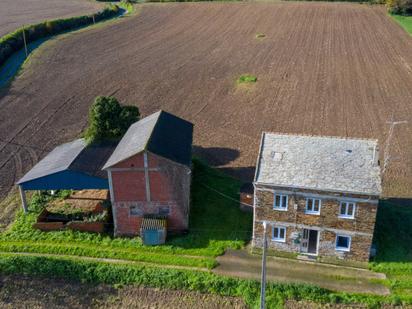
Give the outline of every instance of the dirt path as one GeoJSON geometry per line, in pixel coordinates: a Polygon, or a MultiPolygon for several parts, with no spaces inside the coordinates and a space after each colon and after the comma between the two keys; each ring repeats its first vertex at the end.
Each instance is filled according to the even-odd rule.
{"type": "Polygon", "coordinates": [[[394,159],[384,179],[384,193],[389,196],[410,197],[412,192],[412,79],[412,38],[388,18],[383,7],[346,3],[295,2],[279,3],[191,3],[144,5],[141,14],[104,27],[68,36],[38,49],[22,73],[12,84],[10,88],[0,93],[0,195],[4,196],[19,177],[56,145],[74,138],[86,127],[88,109],[96,95],[115,95],[121,102],[138,105],[144,116],[161,108],[195,122],[195,153],[204,156],[214,165],[245,180],[252,178],[262,131],[348,136],[353,137],[378,138],[382,149],[388,130],[387,120],[393,115],[395,119],[408,120],[408,124],[396,129],[391,149],[394,159]],[[252,87],[237,87],[235,81],[243,72],[258,76],[258,82],[252,87]],[[264,33],[267,37],[258,40],[255,33],[264,33]]]}
{"type": "MultiPolygon", "coordinates": [[[[331,265],[307,262],[281,258],[268,257],[267,262],[267,279],[280,282],[308,283],[329,289],[339,291],[361,293],[369,293],[381,295],[387,295],[391,293],[388,288],[379,284],[371,283],[370,279],[384,279],[386,275],[361,269],[346,267],[339,267],[331,265]]],[[[251,255],[244,250],[228,250],[224,255],[216,258],[220,265],[212,271],[221,275],[255,279],[259,281],[261,273],[261,257],[256,255],[251,255]]]]}
{"type": "Polygon", "coordinates": [[[241,299],[232,297],[223,297],[215,295],[194,292],[174,290],[162,290],[151,288],[127,286],[117,288],[107,285],[96,285],[73,282],[65,280],[46,278],[40,278],[20,276],[0,276],[0,307],[14,309],[32,308],[41,309],[51,308],[56,309],[70,308],[75,309],[91,308],[108,309],[127,309],[131,308],[160,309],[166,308],[175,309],[190,309],[194,308],[205,309],[246,309],[247,307],[241,299]]]}
{"type": "Polygon", "coordinates": [[[85,15],[95,12],[103,8],[105,4],[90,0],[0,0],[0,37],[7,33],[11,32],[24,25],[29,25],[51,19],[62,18],[85,15]]]}

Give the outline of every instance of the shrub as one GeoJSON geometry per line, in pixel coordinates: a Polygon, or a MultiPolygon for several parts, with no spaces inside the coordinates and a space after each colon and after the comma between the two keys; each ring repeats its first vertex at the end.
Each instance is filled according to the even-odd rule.
{"type": "Polygon", "coordinates": [[[105,140],[117,139],[122,137],[132,123],[136,122],[139,118],[140,114],[138,108],[134,106],[121,106],[116,98],[99,96],[95,100],[89,111],[89,126],[86,130],[85,134],[86,140],[90,143],[99,142],[105,140]]]}
{"type": "Polygon", "coordinates": [[[389,12],[393,14],[408,15],[412,15],[412,0],[388,0],[386,1],[386,5],[387,7],[389,12]]]}
{"type": "Polygon", "coordinates": [[[257,82],[257,77],[253,75],[248,74],[244,74],[240,76],[237,80],[238,83],[253,83],[257,82]]]}

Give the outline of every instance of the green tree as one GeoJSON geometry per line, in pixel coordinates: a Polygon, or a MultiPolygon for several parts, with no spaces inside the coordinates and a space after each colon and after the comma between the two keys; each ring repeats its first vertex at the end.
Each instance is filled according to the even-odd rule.
{"type": "Polygon", "coordinates": [[[412,0],[386,0],[386,4],[390,13],[395,14],[408,15],[412,15],[412,0]]]}
{"type": "Polygon", "coordinates": [[[108,97],[100,96],[96,98],[89,111],[89,125],[85,133],[86,140],[90,143],[100,142],[104,140],[111,140],[121,138],[127,130],[131,124],[139,120],[140,115],[138,107],[132,106],[121,106],[115,97],[108,97]]]}

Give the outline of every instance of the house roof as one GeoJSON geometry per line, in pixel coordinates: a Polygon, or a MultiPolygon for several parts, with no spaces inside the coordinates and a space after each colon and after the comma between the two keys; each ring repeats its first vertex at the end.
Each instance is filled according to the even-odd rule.
{"type": "Polygon", "coordinates": [[[378,140],[352,139],[333,137],[293,135],[269,133],[263,133],[255,178],[256,183],[278,186],[339,192],[375,195],[381,195],[381,183],[380,168],[378,164],[378,140]]]}
{"type": "Polygon", "coordinates": [[[128,130],[102,169],[106,169],[115,165],[145,150],[171,160],[178,163],[190,166],[191,162],[191,156],[193,133],[193,124],[178,117],[164,111],[160,111],[144,118],[130,126],[128,130]]]}
{"type": "Polygon", "coordinates": [[[114,150],[115,144],[111,143],[107,143],[96,145],[87,145],[84,139],[78,139],[71,142],[60,145],[55,148],[40,161],[16,183],[21,184],[29,181],[50,175],[67,170],[70,170],[84,173],[91,176],[102,178],[107,178],[107,173],[101,170],[103,165],[114,150]]]}

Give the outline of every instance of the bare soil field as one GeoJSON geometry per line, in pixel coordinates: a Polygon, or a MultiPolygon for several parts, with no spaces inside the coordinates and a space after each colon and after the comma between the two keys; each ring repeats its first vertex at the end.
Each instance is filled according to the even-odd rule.
{"type": "Polygon", "coordinates": [[[22,26],[40,22],[48,19],[52,19],[77,16],[83,15],[96,12],[105,5],[104,4],[89,0],[9,0],[0,0],[0,36],[13,31],[22,26]]]}
{"type": "Polygon", "coordinates": [[[128,286],[116,288],[106,285],[96,285],[84,284],[56,279],[41,279],[32,277],[16,276],[2,276],[0,279],[0,307],[13,309],[22,308],[74,308],[78,309],[85,308],[103,308],[108,309],[135,308],[160,309],[164,308],[177,309],[189,309],[193,308],[210,309],[218,309],[222,308],[233,309],[242,309],[247,308],[243,301],[237,298],[231,297],[224,297],[194,292],[167,290],[162,290],[150,288],[128,286]]]}
{"type": "Polygon", "coordinates": [[[372,138],[379,138],[382,154],[389,127],[387,123],[391,118],[410,121],[395,128],[391,148],[392,161],[384,177],[384,192],[386,196],[412,197],[412,38],[387,16],[384,7],[344,3],[288,3],[209,3],[145,4],[140,14],[93,29],[66,36],[45,44],[35,52],[21,74],[8,88],[0,92],[0,186],[3,197],[20,176],[57,144],[73,139],[86,127],[89,107],[96,95],[114,95],[124,104],[137,104],[144,116],[163,108],[195,123],[195,152],[209,160],[212,164],[246,181],[252,178],[262,131],[372,138]],[[238,86],[235,81],[243,73],[255,74],[258,79],[254,85],[238,86]],[[256,33],[265,33],[265,38],[256,39],[256,33]]]}

